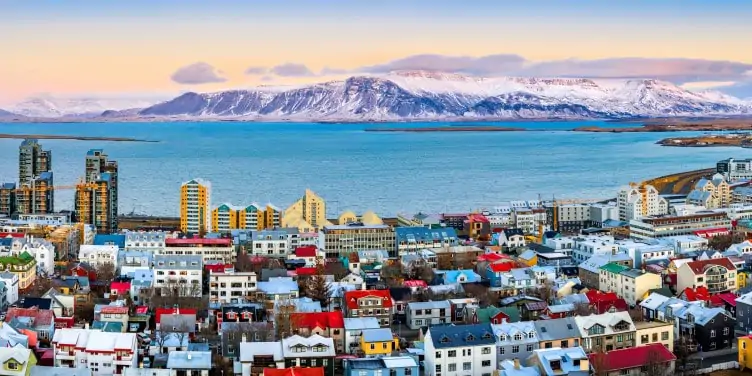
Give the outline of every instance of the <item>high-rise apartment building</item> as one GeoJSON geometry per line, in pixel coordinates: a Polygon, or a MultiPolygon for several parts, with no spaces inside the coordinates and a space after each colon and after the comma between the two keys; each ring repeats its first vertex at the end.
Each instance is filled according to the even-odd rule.
{"type": "Polygon", "coordinates": [[[329,224],[326,219],[326,204],[324,200],[309,189],[306,189],[304,195],[298,200],[285,210],[282,219],[282,223],[283,227],[294,227],[298,228],[302,231],[308,232],[312,230],[317,230],[329,224]]]}
{"type": "Polygon", "coordinates": [[[42,150],[42,147],[36,139],[25,139],[21,144],[19,148],[19,186],[30,186],[35,178],[39,176],[43,172],[48,172],[52,170],[52,158],[51,151],[47,150],[42,150]]]}
{"type": "Polygon", "coordinates": [[[118,165],[116,161],[108,160],[108,156],[100,148],[87,151],[85,167],[85,181],[77,185],[75,203],[76,221],[94,225],[99,233],[112,233],[117,231],[118,227],[118,165]]]}
{"type": "Polygon", "coordinates": [[[181,189],[180,218],[180,227],[182,232],[196,234],[211,231],[211,212],[210,208],[211,196],[211,186],[210,182],[200,179],[194,179],[182,184],[181,189]]]}
{"type": "Polygon", "coordinates": [[[619,209],[619,220],[624,221],[628,221],[649,216],[655,216],[668,214],[668,201],[663,197],[661,197],[657,189],[651,185],[642,184],[638,185],[634,184],[630,186],[622,188],[619,192],[617,198],[617,205],[619,209]]]}
{"type": "Polygon", "coordinates": [[[3,183],[0,187],[0,215],[11,216],[16,210],[16,184],[12,183],[3,183]]]}

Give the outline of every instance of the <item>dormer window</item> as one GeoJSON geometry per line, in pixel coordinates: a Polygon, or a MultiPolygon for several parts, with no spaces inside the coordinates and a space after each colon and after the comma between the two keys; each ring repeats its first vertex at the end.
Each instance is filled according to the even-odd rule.
{"type": "Polygon", "coordinates": [[[446,336],[442,336],[440,340],[441,343],[449,343],[450,341],[450,339],[446,336]]]}
{"type": "Polygon", "coordinates": [[[228,318],[229,319],[233,320],[237,318],[237,316],[236,312],[230,312],[227,314],[228,318]]]}
{"type": "Polygon", "coordinates": [[[474,341],[475,339],[475,337],[471,334],[469,334],[466,338],[467,341],[474,341]]]}
{"type": "Polygon", "coordinates": [[[499,337],[500,341],[506,341],[507,337],[505,334],[501,334],[499,337]]]}
{"type": "Polygon", "coordinates": [[[535,338],[535,332],[531,331],[528,334],[528,338],[533,339],[531,338],[535,338]]]}
{"type": "Polygon", "coordinates": [[[314,345],[313,350],[315,352],[326,352],[327,350],[327,346],[320,344],[315,346],[314,345]]]}
{"type": "Polygon", "coordinates": [[[488,339],[492,338],[491,334],[486,332],[486,333],[483,334],[482,339],[488,339]]]}
{"type": "Polygon", "coordinates": [[[522,334],[518,333],[514,335],[514,340],[517,341],[521,341],[522,339],[522,334]]]}

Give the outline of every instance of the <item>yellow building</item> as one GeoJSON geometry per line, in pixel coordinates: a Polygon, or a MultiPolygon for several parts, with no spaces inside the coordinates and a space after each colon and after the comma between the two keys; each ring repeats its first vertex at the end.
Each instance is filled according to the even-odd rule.
{"type": "Polygon", "coordinates": [[[238,223],[239,214],[242,210],[238,210],[227,204],[223,204],[212,210],[212,223],[211,228],[217,232],[230,232],[230,230],[239,228],[239,221],[238,223]]]}
{"type": "Polygon", "coordinates": [[[748,368],[752,368],[752,335],[746,335],[748,336],[738,337],[738,347],[737,345],[738,353],[738,361],[740,370],[744,370],[748,368]]]}
{"type": "Polygon", "coordinates": [[[18,287],[20,292],[32,286],[36,279],[37,273],[36,267],[37,263],[34,257],[27,253],[26,251],[17,256],[10,256],[0,257],[0,271],[7,271],[17,276],[19,280],[18,287]]]}
{"type": "Polygon", "coordinates": [[[200,179],[194,179],[182,184],[181,189],[180,216],[180,227],[182,232],[195,234],[211,232],[211,214],[210,210],[211,194],[211,184],[207,181],[200,179]]]}
{"type": "Polygon", "coordinates": [[[365,355],[369,356],[374,355],[390,355],[395,351],[399,351],[399,339],[393,335],[391,329],[385,328],[379,329],[371,329],[363,330],[362,332],[360,344],[361,349],[365,355]]]}
{"type": "Polygon", "coordinates": [[[746,287],[747,285],[748,277],[748,273],[744,272],[737,272],[737,289],[741,289],[746,287]]]}
{"type": "Polygon", "coordinates": [[[282,227],[297,227],[302,232],[308,232],[315,231],[329,224],[326,218],[326,204],[324,200],[309,189],[306,189],[304,195],[284,211],[281,219],[282,227]]]}
{"type": "Polygon", "coordinates": [[[0,375],[18,375],[29,376],[31,373],[31,369],[37,365],[37,360],[34,354],[30,349],[17,347],[4,347],[0,349],[0,359],[2,359],[2,371],[0,371],[0,375]]]}
{"type": "Polygon", "coordinates": [[[273,205],[269,203],[267,204],[263,214],[264,221],[263,222],[263,229],[269,229],[281,226],[282,222],[282,214],[280,209],[273,205]]]}
{"type": "Polygon", "coordinates": [[[518,257],[518,261],[530,267],[537,265],[538,261],[537,253],[531,250],[528,250],[524,252],[518,257]]]}
{"type": "Polygon", "coordinates": [[[383,225],[383,220],[379,216],[372,211],[366,211],[362,216],[358,217],[354,212],[350,211],[344,211],[338,218],[338,223],[341,225],[345,224],[350,223],[360,222],[367,225],[383,225]]]}

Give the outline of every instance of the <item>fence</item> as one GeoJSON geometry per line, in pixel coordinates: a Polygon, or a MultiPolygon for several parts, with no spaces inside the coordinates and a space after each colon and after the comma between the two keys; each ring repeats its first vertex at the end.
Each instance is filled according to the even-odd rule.
{"type": "Polygon", "coordinates": [[[727,362],[715,364],[707,368],[697,369],[694,374],[707,374],[718,371],[732,369],[738,369],[738,361],[730,361],[727,362]]]}

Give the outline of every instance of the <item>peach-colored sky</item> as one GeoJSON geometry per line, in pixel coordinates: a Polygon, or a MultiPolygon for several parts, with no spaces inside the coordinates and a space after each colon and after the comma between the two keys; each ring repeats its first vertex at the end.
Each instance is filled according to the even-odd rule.
{"type": "MultiPolygon", "coordinates": [[[[381,64],[418,54],[479,57],[498,54],[517,54],[532,63],[575,58],[584,60],[629,57],[706,59],[752,64],[752,49],[747,48],[752,37],[752,26],[740,12],[749,15],[749,7],[740,2],[729,2],[728,8],[708,9],[700,2],[691,1],[671,7],[650,8],[650,3],[639,1],[644,13],[627,8],[610,10],[585,1],[574,1],[571,9],[556,13],[556,3],[548,2],[548,11],[539,11],[533,6],[505,12],[504,7],[480,0],[476,9],[442,1],[423,3],[427,6],[445,7],[429,11],[413,6],[402,9],[397,2],[385,1],[383,6],[390,9],[370,8],[362,4],[348,8],[337,1],[319,3],[321,8],[303,12],[286,11],[281,5],[265,1],[240,3],[231,1],[238,9],[213,7],[188,0],[183,8],[176,2],[165,0],[172,7],[159,7],[150,15],[147,4],[141,4],[141,13],[130,8],[109,9],[100,2],[81,1],[56,10],[56,2],[41,2],[45,7],[2,5],[0,11],[8,15],[0,24],[0,105],[14,102],[36,93],[72,95],[171,94],[187,90],[207,91],[271,83],[289,83],[319,81],[337,76],[317,74],[326,67],[354,71],[361,67],[381,64]],[[224,81],[204,84],[179,84],[170,78],[179,68],[202,61],[215,68],[224,81]],[[244,74],[248,67],[273,67],[285,63],[302,64],[317,75],[286,77],[272,74],[244,74]],[[731,5],[739,7],[735,17],[731,5]]],[[[696,81],[725,81],[697,73],[696,81]]],[[[133,9],[144,1],[133,1],[133,9]]]]}

